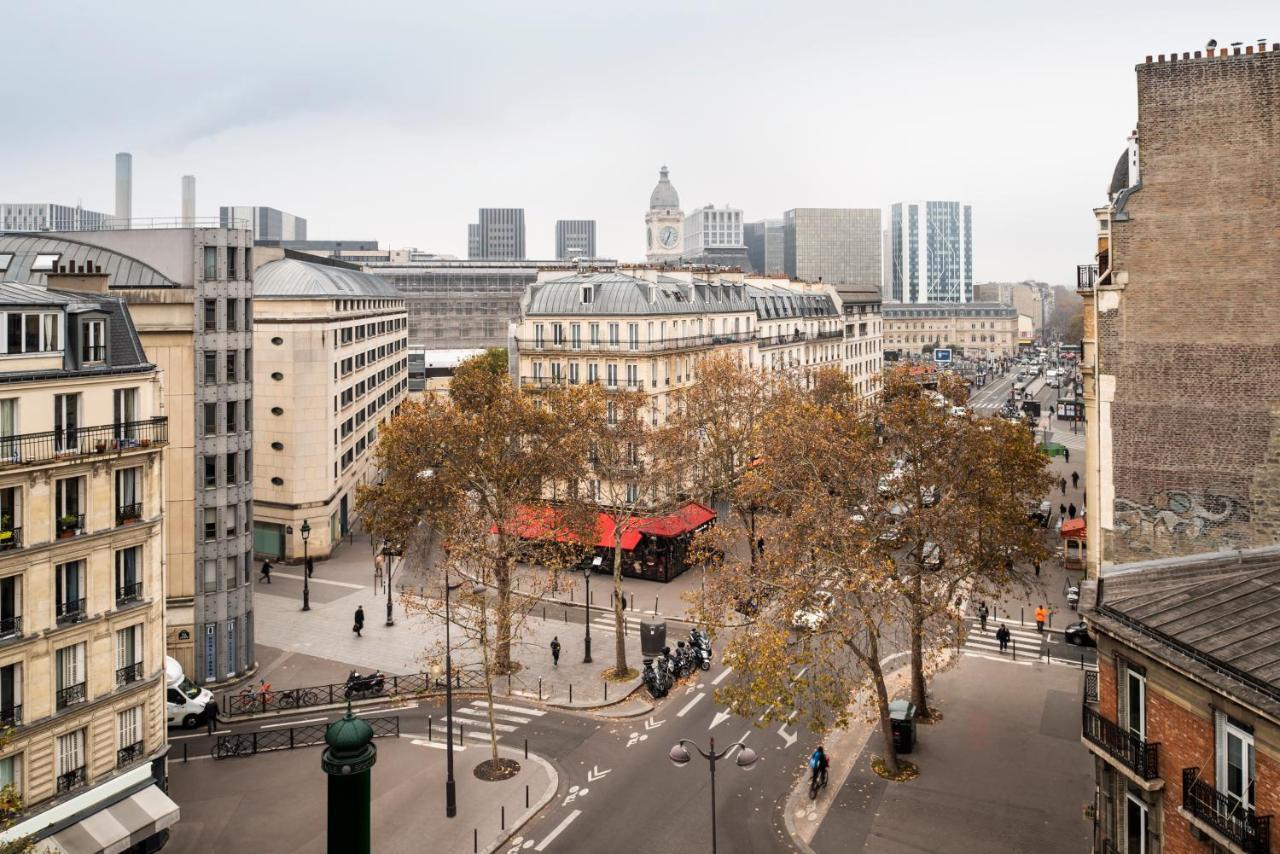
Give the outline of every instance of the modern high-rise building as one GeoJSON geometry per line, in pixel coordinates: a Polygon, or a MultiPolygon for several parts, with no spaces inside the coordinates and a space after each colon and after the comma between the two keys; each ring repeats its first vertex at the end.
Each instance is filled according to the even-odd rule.
{"type": "Polygon", "coordinates": [[[747,247],[749,265],[755,273],[772,276],[785,275],[784,255],[785,251],[785,229],[782,219],[770,219],[743,224],[743,240],[747,247]]]}
{"type": "Polygon", "coordinates": [[[125,152],[120,152],[115,155],[115,218],[121,227],[127,227],[132,217],[132,154],[125,152]]]}
{"type": "Polygon", "coordinates": [[[303,218],[271,207],[251,206],[222,206],[220,210],[220,226],[224,228],[234,228],[241,227],[243,223],[249,223],[253,231],[253,240],[278,241],[307,240],[307,221],[303,218]]]}
{"type": "Polygon", "coordinates": [[[744,242],[742,210],[727,207],[718,209],[710,205],[692,211],[685,219],[683,258],[686,262],[697,264],[710,264],[743,268],[748,266],[747,248],[744,242]]]}
{"type": "Polygon", "coordinates": [[[797,208],[784,212],[784,273],[794,280],[881,287],[881,209],[797,208]]]}
{"type": "Polygon", "coordinates": [[[526,258],[524,210],[520,208],[480,208],[479,221],[468,226],[468,258],[482,260],[522,260],[526,258]]]}
{"type": "Polygon", "coordinates": [[[677,262],[682,257],[684,244],[683,237],[684,215],[680,207],[678,194],[670,181],[668,168],[664,165],[660,170],[658,182],[651,193],[649,207],[645,215],[646,239],[646,259],[652,263],[677,262]]]}
{"type": "Polygon", "coordinates": [[[181,181],[181,208],[182,226],[191,227],[195,225],[196,212],[196,178],[191,175],[183,175],[181,181]]]}
{"type": "Polygon", "coordinates": [[[560,260],[571,260],[575,258],[594,258],[596,254],[596,220],[558,220],[556,224],[555,239],[555,259],[560,260]]]}
{"type": "MultiPolygon", "coordinates": [[[[190,678],[202,683],[219,683],[245,675],[254,668],[252,571],[253,467],[252,234],[246,229],[198,228],[120,229],[23,235],[0,235],[0,278],[40,286],[61,267],[101,269],[107,276],[107,295],[124,299],[148,360],[161,370],[162,411],[170,424],[165,457],[164,514],[168,520],[164,545],[166,629],[165,647],[190,678]]],[[[277,417],[266,411],[255,417],[277,417]]]]}
{"type": "Polygon", "coordinates": [[[79,206],[70,206],[51,203],[0,203],[0,231],[23,232],[91,230],[105,228],[112,217],[108,214],[87,210],[79,206]]]}
{"type": "Polygon", "coordinates": [[[889,277],[884,283],[886,299],[906,303],[973,302],[972,245],[972,210],[970,205],[948,201],[899,202],[890,207],[887,242],[890,259],[886,265],[889,277]]]}

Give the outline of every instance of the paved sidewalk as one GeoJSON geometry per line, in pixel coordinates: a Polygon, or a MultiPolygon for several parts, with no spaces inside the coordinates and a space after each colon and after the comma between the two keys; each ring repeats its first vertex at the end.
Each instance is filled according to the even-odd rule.
{"type": "Polygon", "coordinates": [[[918,749],[907,757],[921,768],[920,778],[906,783],[888,783],[870,770],[870,755],[880,751],[876,739],[868,742],[844,785],[834,794],[835,803],[811,841],[816,853],[866,851],[882,854],[988,854],[994,850],[1014,854],[1072,854],[1089,849],[1090,826],[1083,813],[1092,796],[1092,761],[1079,744],[1082,679],[1079,671],[1042,664],[1012,669],[984,659],[968,658],[933,680],[933,701],[945,716],[938,724],[917,727],[918,749]]]}
{"type": "MultiPolygon", "coordinates": [[[[521,771],[509,780],[487,783],[476,778],[472,769],[490,754],[482,746],[470,745],[455,752],[458,816],[445,818],[445,752],[438,740],[432,747],[425,739],[405,735],[375,740],[379,755],[372,771],[372,850],[388,854],[417,854],[422,851],[471,852],[477,839],[480,852],[496,851],[555,794],[560,780],[550,762],[500,747],[500,752],[521,762],[521,771]],[[527,785],[529,808],[525,807],[527,785]]],[[[181,819],[174,829],[165,854],[204,854],[227,851],[244,852],[292,851],[301,854],[323,854],[326,850],[327,778],[320,768],[321,746],[233,759],[170,764],[169,793],[181,808],[181,819]]]]}

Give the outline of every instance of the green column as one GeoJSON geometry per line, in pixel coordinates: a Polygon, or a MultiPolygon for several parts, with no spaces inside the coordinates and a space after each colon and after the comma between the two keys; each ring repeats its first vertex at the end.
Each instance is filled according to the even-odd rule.
{"type": "Polygon", "coordinates": [[[325,738],[327,746],[322,755],[322,768],[328,776],[327,847],[328,854],[371,854],[371,769],[376,761],[376,747],[372,744],[373,733],[369,723],[353,716],[349,707],[346,715],[328,727],[325,738]]]}

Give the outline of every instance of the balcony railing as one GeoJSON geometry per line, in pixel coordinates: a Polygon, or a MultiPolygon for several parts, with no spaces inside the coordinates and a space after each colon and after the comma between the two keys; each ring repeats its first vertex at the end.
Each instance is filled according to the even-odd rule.
{"type": "Polygon", "coordinates": [[[634,381],[623,379],[610,383],[606,380],[598,379],[591,381],[572,381],[565,375],[549,376],[521,377],[520,382],[521,387],[542,388],[551,388],[590,384],[603,386],[605,390],[610,392],[627,391],[643,391],[646,387],[646,382],[638,378],[634,381]]]}
{"type": "Polygon", "coordinates": [[[1082,705],[1082,729],[1084,737],[1090,742],[1102,748],[1105,752],[1144,780],[1158,779],[1158,743],[1147,742],[1109,720],[1087,705],[1082,705]]]}
{"type": "Polygon", "coordinates": [[[57,690],[56,695],[56,709],[62,709],[85,701],[87,696],[86,683],[82,682],[81,683],[57,690]]]}
{"type": "Polygon", "coordinates": [[[116,670],[116,682],[117,686],[122,686],[140,680],[143,675],[143,663],[138,661],[116,670]]]}
{"type": "Polygon", "coordinates": [[[11,727],[22,726],[22,714],[23,706],[19,704],[11,705],[0,705],[0,725],[11,727]]]}
{"type": "Polygon", "coordinates": [[[58,517],[56,521],[56,533],[59,538],[65,538],[76,535],[77,532],[84,529],[84,514],[68,514],[58,517]]]}
{"type": "Polygon", "coordinates": [[[142,519],[142,503],[135,503],[117,507],[116,516],[116,524],[119,526],[142,519]]]}
{"type": "Polygon", "coordinates": [[[0,467],[32,464],[57,460],[114,454],[137,447],[148,447],[167,444],[167,417],[161,416],[147,420],[95,426],[67,428],[57,430],[0,437],[0,467]]]}
{"type": "Polygon", "coordinates": [[[1270,854],[1270,816],[1259,816],[1235,799],[1218,791],[1211,785],[1199,777],[1200,768],[1193,767],[1182,770],[1183,794],[1183,808],[1199,820],[1212,828],[1248,854],[1270,854]]]}
{"type": "Polygon", "coordinates": [[[1077,266],[1077,290],[1084,291],[1089,291],[1093,290],[1098,277],[1099,269],[1098,264],[1083,264],[1077,266]]]}
{"type": "Polygon", "coordinates": [[[539,351],[597,353],[601,352],[622,354],[633,353],[654,353],[693,349],[699,349],[735,343],[748,343],[755,339],[757,333],[753,330],[717,334],[686,336],[647,342],[622,340],[617,342],[595,341],[573,341],[568,339],[557,342],[553,340],[516,339],[517,349],[528,352],[539,351]]]}
{"type": "Polygon", "coordinates": [[[770,336],[761,336],[759,339],[759,345],[760,349],[789,345],[803,342],[810,339],[812,335],[803,331],[793,331],[795,332],[770,336]]]}
{"type": "Polygon", "coordinates": [[[84,765],[71,771],[58,775],[56,791],[59,794],[67,792],[85,785],[87,781],[87,770],[84,765]]]}
{"type": "Polygon", "coordinates": [[[1087,670],[1084,675],[1084,702],[1099,703],[1099,694],[1098,675],[1097,671],[1087,670]]]}
{"type": "Polygon", "coordinates": [[[817,332],[814,336],[815,338],[820,340],[825,339],[829,339],[842,338],[844,334],[842,330],[827,330],[817,332]]]}
{"type": "Polygon", "coordinates": [[[123,585],[117,588],[116,595],[116,601],[117,605],[122,605],[137,601],[142,598],[142,582],[135,582],[135,583],[123,585]]]}
{"type": "Polygon", "coordinates": [[[144,742],[139,741],[125,747],[121,748],[117,751],[117,767],[120,768],[131,764],[144,756],[144,742]]]}
{"type": "Polygon", "coordinates": [[[14,549],[21,548],[22,544],[22,527],[14,527],[8,529],[0,530],[0,551],[4,551],[14,549]]]}
{"type": "Polygon", "coordinates": [[[0,639],[20,636],[22,633],[22,618],[21,615],[0,618],[0,639]]]}
{"type": "Polygon", "coordinates": [[[82,598],[77,600],[59,601],[56,606],[56,622],[60,625],[66,625],[81,622],[87,617],[87,599],[82,598]]]}

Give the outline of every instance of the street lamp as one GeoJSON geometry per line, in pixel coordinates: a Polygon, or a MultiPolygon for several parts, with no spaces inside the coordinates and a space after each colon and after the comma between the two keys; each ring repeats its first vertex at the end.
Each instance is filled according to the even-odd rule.
{"type": "Polygon", "coordinates": [[[400,551],[384,540],[381,554],[384,559],[386,573],[385,580],[387,591],[386,614],[386,627],[394,626],[392,593],[391,584],[393,570],[393,556],[399,555],[400,551]]]}
{"type": "Polygon", "coordinates": [[[450,625],[451,621],[450,608],[450,592],[461,587],[461,583],[449,584],[449,570],[446,565],[445,572],[444,599],[446,615],[446,646],[445,669],[446,695],[447,753],[446,816],[451,818],[456,816],[456,788],[454,776],[454,755],[452,723],[453,719],[452,688],[453,681],[451,659],[450,625]]]}
{"type": "Polygon", "coordinates": [[[304,519],[300,532],[304,547],[304,556],[303,573],[304,577],[303,600],[302,610],[307,611],[311,610],[309,602],[309,587],[307,567],[308,555],[308,540],[310,535],[311,529],[309,521],[304,519]]]}
{"type": "Polygon", "coordinates": [[[711,802],[712,854],[717,851],[717,840],[715,798],[715,776],[716,762],[727,757],[730,752],[738,747],[738,752],[735,761],[738,767],[745,770],[751,768],[758,759],[757,753],[740,742],[735,742],[720,752],[716,752],[714,737],[711,737],[709,751],[704,751],[695,743],[687,739],[681,739],[669,750],[669,758],[677,766],[685,766],[692,760],[688,747],[692,747],[698,754],[709,762],[711,786],[711,802]]]}
{"type": "Polygon", "coordinates": [[[602,557],[597,555],[588,566],[584,567],[585,590],[584,599],[585,623],[585,646],[584,663],[592,663],[590,627],[591,623],[589,585],[592,572],[602,566],[602,557]]]}

